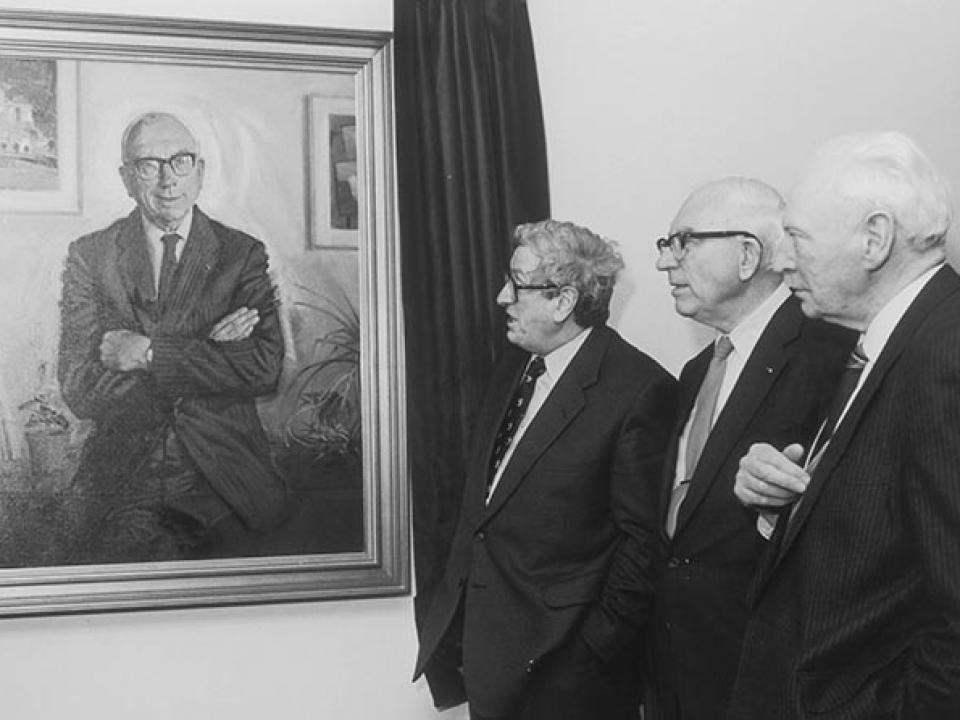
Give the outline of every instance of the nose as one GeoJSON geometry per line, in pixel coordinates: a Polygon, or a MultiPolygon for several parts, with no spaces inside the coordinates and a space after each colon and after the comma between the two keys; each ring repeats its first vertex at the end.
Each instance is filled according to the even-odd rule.
{"type": "Polygon", "coordinates": [[[774,271],[781,273],[788,271],[796,270],[795,260],[794,241],[789,235],[782,238],[778,245],[773,257],[772,264],[774,271]]]}
{"type": "Polygon", "coordinates": [[[658,250],[658,256],[655,264],[656,270],[665,271],[677,267],[678,263],[672,251],[668,249],[658,250]]]}
{"type": "Polygon", "coordinates": [[[167,161],[162,161],[160,165],[158,173],[158,181],[162,184],[167,185],[174,181],[177,177],[172,168],[171,164],[167,161]]]}
{"type": "Polygon", "coordinates": [[[505,307],[515,302],[515,295],[512,291],[509,280],[503,282],[503,284],[496,298],[496,302],[500,307],[505,307]]]}

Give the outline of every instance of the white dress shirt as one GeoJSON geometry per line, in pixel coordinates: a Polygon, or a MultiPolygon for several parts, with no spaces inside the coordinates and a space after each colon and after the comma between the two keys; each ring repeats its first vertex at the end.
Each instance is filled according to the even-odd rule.
{"type": "MultiPolygon", "coordinates": [[[[741,374],[744,367],[766,327],[774,315],[790,295],[790,290],[782,283],[775,291],[733,329],[729,334],[733,349],[726,359],[724,376],[720,386],[716,407],[711,422],[711,427],[728,400],[741,374]]],[[[693,469],[688,473],[686,466],[686,449],[691,424],[696,411],[694,406],[689,416],[679,441],[673,486],[678,487],[682,481],[690,479],[693,469]]]]}
{"type": "Polygon", "coordinates": [[[555,385],[591,332],[591,328],[587,328],[562,346],[543,356],[545,371],[537,380],[529,404],[521,422],[508,447],[492,481],[485,501],[489,502],[514,451],[527,429],[545,402],[555,385]]]}

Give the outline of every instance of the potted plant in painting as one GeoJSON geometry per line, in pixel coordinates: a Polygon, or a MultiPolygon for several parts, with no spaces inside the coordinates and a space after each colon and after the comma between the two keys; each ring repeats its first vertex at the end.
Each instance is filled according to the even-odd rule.
{"type": "Polygon", "coordinates": [[[284,440],[286,445],[308,449],[317,461],[359,455],[361,432],[360,397],[360,323],[358,310],[343,292],[338,301],[305,287],[298,286],[310,299],[295,302],[295,305],[324,316],[332,327],[313,342],[313,357],[296,371],[290,382],[284,400],[284,440]]]}
{"type": "Polygon", "coordinates": [[[60,410],[47,394],[40,392],[18,407],[25,414],[24,431],[29,452],[31,473],[34,481],[38,486],[48,486],[55,485],[57,479],[66,466],[70,442],[70,423],[65,413],[60,410]]]}

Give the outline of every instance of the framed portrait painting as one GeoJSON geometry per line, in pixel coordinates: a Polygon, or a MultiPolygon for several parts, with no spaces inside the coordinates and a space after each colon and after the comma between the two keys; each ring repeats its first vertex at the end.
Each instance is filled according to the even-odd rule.
{"type": "Polygon", "coordinates": [[[0,614],[30,614],[358,597],[408,592],[409,562],[403,380],[393,154],[390,34],[113,16],[0,11],[0,234],[4,239],[0,365],[0,614]]]}

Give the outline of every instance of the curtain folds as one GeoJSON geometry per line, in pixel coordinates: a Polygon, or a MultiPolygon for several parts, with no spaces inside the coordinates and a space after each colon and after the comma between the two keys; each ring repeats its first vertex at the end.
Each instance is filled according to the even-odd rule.
{"type": "MultiPolygon", "coordinates": [[[[541,107],[527,7],[523,0],[394,0],[395,31],[398,191],[407,361],[408,434],[417,591],[416,606],[418,624],[440,579],[459,510],[472,422],[493,365],[504,343],[503,315],[494,302],[509,260],[510,234],[515,224],[549,217],[546,152],[541,107]]],[[[456,679],[427,675],[438,706],[457,702],[456,679]]]]}

